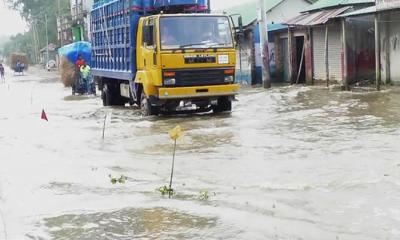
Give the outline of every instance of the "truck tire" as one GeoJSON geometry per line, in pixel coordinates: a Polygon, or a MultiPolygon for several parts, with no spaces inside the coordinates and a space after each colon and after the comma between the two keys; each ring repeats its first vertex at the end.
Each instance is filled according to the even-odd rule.
{"type": "Polygon", "coordinates": [[[113,102],[113,95],[111,91],[110,86],[108,84],[104,84],[103,87],[101,97],[102,97],[103,105],[104,106],[111,106],[113,102]]]}
{"type": "Polygon", "coordinates": [[[142,113],[143,116],[147,116],[158,115],[159,113],[159,107],[157,107],[151,106],[150,102],[149,102],[147,97],[146,96],[144,92],[143,93],[142,91],[141,96],[140,106],[142,113]]]}
{"type": "Polygon", "coordinates": [[[222,97],[218,99],[218,101],[217,105],[213,106],[212,107],[213,112],[216,113],[231,111],[232,109],[232,101],[227,97],[222,97]]]}
{"type": "Polygon", "coordinates": [[[104,84],[103,86],[102,95],[101,95],[103,102],[103,106],[124,106],[126,102],[126,99],[121,96],[118,90],[117,85],[113,84],[104,84]]]}

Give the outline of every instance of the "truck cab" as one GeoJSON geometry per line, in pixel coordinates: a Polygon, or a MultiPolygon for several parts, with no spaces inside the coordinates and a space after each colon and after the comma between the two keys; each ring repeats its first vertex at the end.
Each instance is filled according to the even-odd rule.
{"type": "Polygon", "coordinates": [[[146,115],[155,115],[162,112],[199,111],[231,111],[231,103],[239,88],[235,81],[235,50],[230,19],[223,15],[197,14],[160,14],[140,18],[138,26],[137,41],[137,70],[130,94],[146,115]]]}

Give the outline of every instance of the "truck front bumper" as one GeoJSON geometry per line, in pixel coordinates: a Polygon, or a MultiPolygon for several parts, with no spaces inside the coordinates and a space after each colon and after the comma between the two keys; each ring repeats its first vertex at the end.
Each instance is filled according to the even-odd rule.
{"type": "Polygon", "coordinates": [[[221,85],[211,86],[191,87],[187,87],[165,88],[158,88],[158,95],[160,100],[176,99],[195,98],[213,97],[226,96],[232,96],[237,95],[240,87],[236,84],[229,85],[221,85]]]}

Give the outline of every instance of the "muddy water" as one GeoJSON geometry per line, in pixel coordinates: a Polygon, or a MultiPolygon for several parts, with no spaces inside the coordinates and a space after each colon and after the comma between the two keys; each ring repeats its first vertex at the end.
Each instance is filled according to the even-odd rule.
{"type": "Polygon", "coordinates": [[[276,87],[272,90],[244,89],[234,106],[233,114],[210,114],[183,116],[142,118],[138,110],[129,108],[103,108],[99,99],[92,97],[70,97],[70,89],[65,89],[58,83],[55,75],[36,71],[25,77],[14,77],[0,88],[0,239],[245,239],[400,239],[400,90],[396,88],[378,93],[349,93],[335,92],[316,87],[276,87]],[[166,133],[178,123],[186,130],[185,136],[178,143],[174,184],[176,195],[171,199],[162,196],[155,189],[167,184],[170,171],[172,144],[166,133]],[[112,185],[109,175],[113,177],[128,176],[126,183],[112,185]],[[104,141],[101,137],[105,114],[109,115],[104,141]],[[200,191],[208,191],[209,199],[205,201],[199,199],[200,191]],[[46,111],[50,122],[39,120],[42,109],[46,111]]]}

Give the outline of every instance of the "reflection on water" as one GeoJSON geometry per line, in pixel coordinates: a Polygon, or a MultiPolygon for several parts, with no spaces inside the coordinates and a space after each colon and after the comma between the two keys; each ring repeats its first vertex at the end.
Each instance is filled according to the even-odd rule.
{"type": "Polygon", "coordinates": [[[192,239],[201,237],[201,231],[205,231],[209,228],[215,227],[217,218],[207,218],[176,212],[161,208],[145,209],[136,209],[130,208],[128,209],[122,209],[118,211],[105,213],[80,214],[80,215],[69,214],[51,218],[45,218],[44,223],[52,238],[57,239],[86,239],[90,240],[99,239],[192,239]]]}

